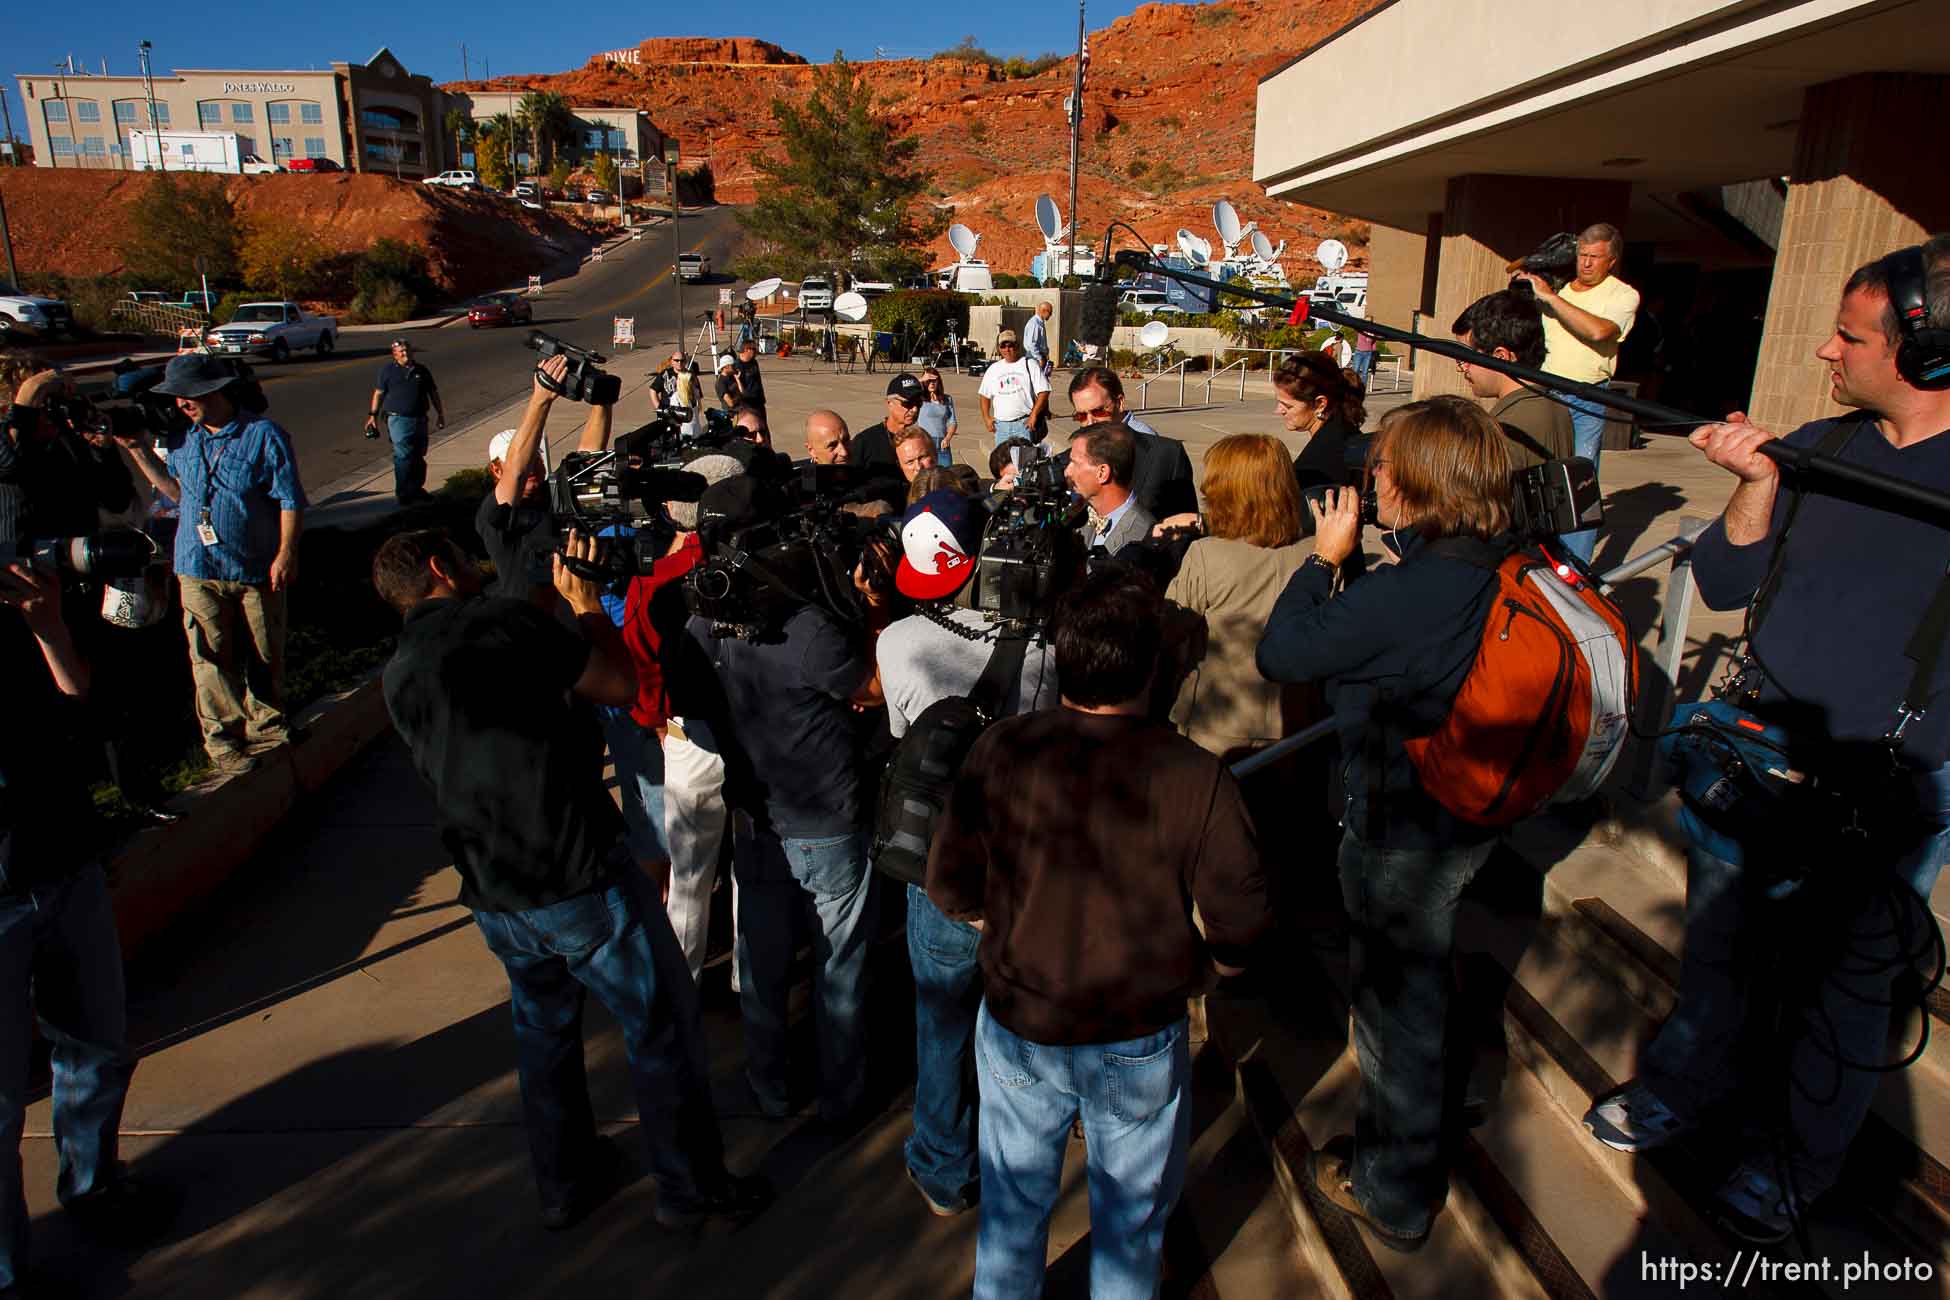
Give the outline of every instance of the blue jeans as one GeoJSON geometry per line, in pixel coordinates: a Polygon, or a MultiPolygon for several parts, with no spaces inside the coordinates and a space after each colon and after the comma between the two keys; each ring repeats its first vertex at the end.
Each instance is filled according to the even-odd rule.
{"type": "Polygon", "coordinates": [[[873,926],[872,876],[867,864],[869,837],[864,831],[818,838],[783,838],[741,813],[734,818],[734,872],[739,888],[737,952],[749,1081],[763,1109],[780,1114],[791,1104],[787,1062],[787,1026],[791,963],[801,925],[813,930],[816,1040],[818,1044],[821,1116],[832,1123],[844,1120],[857,1109],[865,1093],[867,965],[873,926]]]}
{"type": "Polygon", "coordinates": [[[427,469],[428,421],[425,416],[412,416],[389,413],[386,417],[393,450],[396,499],[403,504],[424,489],[427,469]]]}
{"type": "Polygon", "coordinates": [[[1488,858],[1495,841],[1427,850],[1390,849],[1365,843],[1349,832],[1343,839],[1338,856],[1343,896],[1349,917],[1354,1037],[1361,1076],[1354,1140],[1353,1191],[1373,1220],[1399,1235],[1414,1236],[1426,1231],[1447,1195],[1447,1172],[1444,1137],[1445,1035],[1451,991],[1451,959],[1460,893],[1488,858]]]}
{"type": "MultiPolygon", "coordinates": [[[[586,995],[593,992],[622,1030],[650,1172],[665,1204],[688,1202],[721,1186],[725,1178],[719,1128],[710,1095],[695,989],[662,908],[646,906],[633,885],[614,883],[606,888],[519,912],[476,911],[474,918],[488,947],[503,963],[509,976],[524,1118],[538,1190],[544,1205],[564,1201],[587,1171],[597,1133],[587,1087],[582,1026],[586,995]]],[[[636,875],[634,866],[617,863],[619,871],[636,875]]]]}
{"type": "Polygon", "coordinates": [[[1925,822],[1908,848],[1892,859],[1824,863],[1799,889],[1783,898],[1769,896],[1765,880],[1749,879],[1747,871],[1695,847],[1690,849],[1680,993],[1674,1010],[1640,1057],[1640,1078],[1684,1120],[1693,1121],[1721,1102],[1741,1097],[1744,1112],[1776,1124],[1787,1105],[1790,1160],[1801,1199],[1811,1199],[1831,1186],[1878,1090],[1881,1075],[1840,1065],[1834,1058],[1879,1063],[1889,1056],[1890,994],[1898,954],[1926,942],[1931,924],[1928,902],[1950,845],[1950,767],[1914,777],[1925,822]],[[1919,907],[1892,914],[1882,893],[1830,893],[1846,877],[1892,884],[1885,872],[1915,893],[1919,907]],[[1772,1010],[1782,1003],[1786,1042],[1768,1040],[1772,1010]],[[1831,947],[1839,941],[1855,950],[1845,958],[1831,947]]]}
{"type": "Polygon", "coordinates": [[[639,863],[670,861],[670,852],[664,812],[664,764],[662,747],[657,732],[643,728],[630,717],[628,709],[600,707],[599,714],[605,739],[616,772],[630,853],[639,863]]]}
{"type": "Polygon", "coordinates": [[[1034,433],[1026,419],[1018,420],[1005,420],[997,419],[995,430],[995,444],[999,446],[1013,438],[1022,438],[1034,444],[1040,441],[1034,433]]]}
{"type": "Polygon", "coordinates": [[[972,1085],[972,1045],[982,990],[977,954],[982,932],[943,914],[918,885],[908,885],[907,940],[916,993],[916,1074],[913,1131],[905,1146],[906,1163],[923,1190],[939,1204],[957,1203],[977,1177],[976,1095],[972,1085]]]}
{"type": "Polygon", "coordinates": [[[1364,384],[1370,379],[1374,370],[1377,353],[1373,350],[1363,351],[1357,348],[1353,353],[1351,367],[1364,384]]]}
{"type": "Polygon", "coordinates": [[[984,1002],[975,1031],[981,1101],[980,1148],[982,1199],[973,1294],[976,1300],[1024,1300],[1042,1295],[1050,1214],[1056,1202],[1071,1124],[1080,1114],[1086,1133],[1091,1234],[1090,1295],[1093,1300],[1153,1300],[1159,1287],[1164,1230],[1185,1182],[1192,1113],[1188,1089],[1191,1059],[1185,1019],[1156,1033],[1122,1042],[1052,1047],[1021,1038],[992,1018],[984,1002]]]}
{"type": "MultiPolygon", "coordinates": [[[[1599,466],[1607,408],[1593,402],[1567,396],[1561,398],[1569,412],[1574,432],[1574,456],[1591,460],[1595,473],[1599,466]]],[[[1598,530],[1593,528],[1561,536],[1559,540],[1568,549],[1589,564],[1595,552],[1598,530]]]]}
{"type": "Polygon", "coordinates": [[[65,1204],[104,1187],[117,1177],[117,1135],[134,1063],[126,1045],[125,991],[119,945],[104,872],[93,864],[57,881],[24,892],[0,894],[0,1137],[6,1155],[0,1158],[0,1289],[17,1283],[26,1252],[29,1228],[18,1149],[23,1131],[34,1017],[52,1046],[54,1130],[58,1155],[57,1196],[65,1204]]]}

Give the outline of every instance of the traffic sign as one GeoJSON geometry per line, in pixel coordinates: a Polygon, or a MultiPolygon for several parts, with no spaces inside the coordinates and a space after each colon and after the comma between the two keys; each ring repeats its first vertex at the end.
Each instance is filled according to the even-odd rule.
{"type": "Polygon", "coordinates": [[[634,317],[614,317],[613,322],[613,333],[612,346],[628,345],[634,351],[634,333],[635,321],[634,317]]]}
{"type": "Polygon", "coordinates": [[[734,300],[733,295],[733,291],[729,288],[720,288],[718,291],[718,302],[720,306],[732,304],[734,300]]]}
{"type": "Polygon", "coordinates": [[[542,287],[542,277],[539,275],[529,275],[527,283],[527,292],[530,294],[536,294],[540,292],[542,287]]]}

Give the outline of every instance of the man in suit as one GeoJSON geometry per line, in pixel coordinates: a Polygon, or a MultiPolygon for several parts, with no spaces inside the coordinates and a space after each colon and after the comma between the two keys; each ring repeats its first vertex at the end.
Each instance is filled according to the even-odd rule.
{"type": "Polygon", "coordinates": [[[1114,556],[1125,546],[1148,537],[1156,521],[1135,497],[1132,486],[1137,454],[1135,433],[1121,421],[1088,424],[1072,437],[1065,477],[1090,508],[1089,517],[1081,530],[1085,544],[1114,556]]]}
{"type": "Polygon", "coordinates": [[[1158,520],[1178,514],[1198,511],[1192,464],[1181,442],[1161,434],[1138,418],[1125,412],[1123,385],[1114,369],[1093,365],[1078,370],[1067,390],[1076,420],[1085,427],[1104,422],[1121,422],[1132,431],[1137,447],[1131,489],[1142,509],[1158,520]]]}

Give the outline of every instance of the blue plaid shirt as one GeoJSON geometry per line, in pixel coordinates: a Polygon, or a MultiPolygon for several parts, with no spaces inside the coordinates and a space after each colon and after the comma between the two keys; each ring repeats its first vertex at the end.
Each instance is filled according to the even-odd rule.
{"type": "Polygon", "coordinates": [[[179,575],[208,580],[260,583],[268,581],[269,567],[280,545],[280,512],[302,510],[307,504],[288,434],[270,419],[243,415],[215,433],[200,425],[189,431],[182,445],[169,453],[166,466],[180,488],[180,526],[176,538],[174,564],[179,575]],[[196,532],[206,513],[218,539],[215,546],[203,546],[196,532]]]}

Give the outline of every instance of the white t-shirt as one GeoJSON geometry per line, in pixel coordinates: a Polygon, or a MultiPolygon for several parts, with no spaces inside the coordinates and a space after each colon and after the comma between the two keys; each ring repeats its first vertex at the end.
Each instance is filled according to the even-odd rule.
{"type": "MultiPolygon", "coordinates": [[[[958,608],[948,611],[951,622],[985,634],[981,641],[966,640],[918,613],[896,621],[884,630],[876,644],[876,657],[887,705],[890,734],[901,738],[911,722],[936,701],[956,695],[965,695],[975,687],[994,649],[997,626],[978,611],[958,608]]],[[[1008,693],[1002,706],[1005,715],[1059,705],[1053,647],[1045,640],[1027,645],[1017,690],[1008,693]]]]}
{"type": "Polygon", "coordinates": [[[1616,338],[1593,346],[1576,337],[1547,310],[1542,314],[1546,345],[1545,371],[1576,382],[1603,383],[1612,378],[1619,349],[1632,328],[1640,303],[1639,291],[1610,275],[1587,291],[1572,281],[1558,295],[1581,310],[1616,323],[1620,329],[1616,338]]]}
{"type": "Polygon", "coordinates": [[[1027,357],[1011,362],[993,362],[984,374],[978,391],[981,396],[990,399],[993,417],[998,421],[1018,421],[1026,418],[1034,408],[1036,396],[1049,392],[1049,384],[1039,365],[1027,357]]]}

